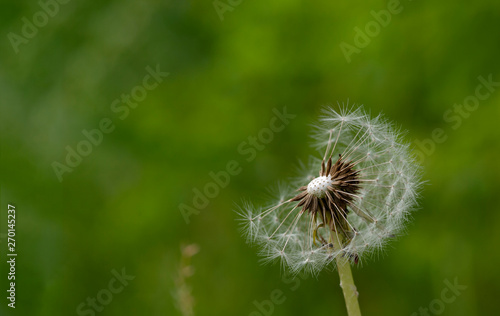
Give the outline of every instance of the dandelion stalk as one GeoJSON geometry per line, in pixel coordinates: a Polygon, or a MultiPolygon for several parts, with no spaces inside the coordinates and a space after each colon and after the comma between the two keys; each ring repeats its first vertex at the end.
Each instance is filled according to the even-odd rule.
{"type": "MultiPolygon", "coordinates": [[[[349,316],[361,316],[360,308],[358,301],[358,294],[357,289],[354,283],[349,260],[345,256],[339,255],[336,258],[337,268],[340,280],[340,286],[342,289],[344,295],[347,311],[349,316]]],[[[334,248],[337,249],[341,248],[341,241],[337,238],[340,238],[331,230],[331,237],[334,248]]]]}

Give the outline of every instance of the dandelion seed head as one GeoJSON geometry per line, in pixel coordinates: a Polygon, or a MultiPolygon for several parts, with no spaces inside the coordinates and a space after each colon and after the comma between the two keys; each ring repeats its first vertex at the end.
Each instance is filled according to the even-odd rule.
{"type": "Polygon", "coordinates": [[[422,184],[420,167],[416,164],[407,144],[402,139],[402,132],[397,129],[381,115],[372,118],[360,107],[344,105],[338,112],[330,107],[324,108],[319,120],[313,126],[313,146],[322,156],[311,156],[307,163],[300,163],[297,176],[288,183],[281,182],[271,193],[271,203],[264,207],[257,207],[247,201],[240,206],[239,213],[242,231],[248,242],[259,244],[264,263],[278,261],[292,273],[305,272],[316,274],[326,267],[333,267],[337,256],[347,257],[355,263],[383,249],[386,244],[403,230],[417,201],[419,191],[422,184]],[[340,242],[335,248],[332,238],[336,238],[340,242]]]}

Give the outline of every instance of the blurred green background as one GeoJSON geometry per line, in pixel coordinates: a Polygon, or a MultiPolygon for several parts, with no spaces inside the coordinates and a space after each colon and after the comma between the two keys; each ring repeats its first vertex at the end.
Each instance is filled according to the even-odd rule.
{"type": "Polygon", "coordinates": [[[371,11],[388,10],[388,1],[220,1],[218,13],[212,1],[72,1],[57,5],[57,12],[45,20],[40,13],[36,35],[22,40],[24,24],[42,9],[37,1],[3,1],[0,14],[1,190],[1,224],[0,315],[93,315],[88,306],[78,313],[77,308],[91,296],[110,302],[94,315],[183,315],[177,307],[194,305],[194,315],[262,315],[253,303],[266,301],[277,288],[287,300],[275,306],[272,315],[346,315],[336,271],[325,271],[316,279],[284,280],[279,265],[261,265],[255,248],[246,245],[239,233],[233,206],[243,198],[257,198],[273,183],[293,175],[293,165],[315,153],[309,146],[310,123],[318,116],[322,105],[346,102],[362,104],[373,113],[382,112],[408,132],[406,137],[420,153],[428,182],[422,194],[421,204],[405,234],[383,252],[354,269],[363,315],[420,315],[419,308],[434,305],[429,315],[498,315],[496,297],[500,290],[499,254],[500,222],[498,192],[500,141],[500,90],[497,85],[480,91],[489,94],[472,111],[457,107],[482,84],[478,77],[500,81],[500,3],[496,1],[402,1],[388,23],[377,30],[371,11]],[[103,118],[109,118],[115,127],[80,163],[59,182],[52,165],[54,161],[65,163],[68,145],[74,149],[85,137],[81,131],[96,129],[103,118]],[[187,225],[178,205],[193,205],[194,192],[213,180],[208,173],[223,170],[231,159],[238,162],[241,170],[187,225]],[[267,127],[275,109],[285,108],[297,117],[250,161],[238,152],[238,146],[267,127]],[[142,85],[143,79],[156,66],[170,74],[123,118],[111,108],[114,100],[142,85]],[[16,310],[7,307],[7,203],[16,205],[16,310]],[[356,27],[362,30],[371,22],[369,43],[347,61],[339,45],[343,42],[355,46],[356,27]],[[111,299],[105,295],[114,273],[123,269],[135,278],[111,299]],[[468,286],[453,302],[439,304],[446,280],[468,286]],[[197,244],[199,253],[181,257],[181,245],[197,244]],[[427,145],[427,155],[417,146],[419,141],[427,145]],[[11,33],[18,35],[15,53],[11,33]],[[429,142],[436,133],[440,143],[429,142]]]}

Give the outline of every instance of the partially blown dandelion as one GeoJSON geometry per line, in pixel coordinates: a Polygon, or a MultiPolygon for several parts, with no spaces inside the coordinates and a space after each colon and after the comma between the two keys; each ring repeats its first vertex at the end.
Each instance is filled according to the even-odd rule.
{"type": "Polygon", "coordinates": [[[421,184],[419,167],[415,163],[407,145],[402,143],[400,135],[381,115],[371,119],[361,108],[337,112],[330,108],[325,108],[313,133],[314,147],[325,154],[320,158],[311,158],[307,166],[300,167],[302,176],[287,184],[279,184],[276,201],[265,207],[257,207],[248,201],[240,208],[241,220],[248,242],[259,244],[265,261],[280,259],[283,266],[293,272],[305,271],[315,274],[327,266],[337,265],[340,273],[347,267],[349,276],[351,275],[348,260],[356,263],[385,244],[389,238],[394,237],[403,229],[409,213],[416,202],[417,193],[421,184]]]}

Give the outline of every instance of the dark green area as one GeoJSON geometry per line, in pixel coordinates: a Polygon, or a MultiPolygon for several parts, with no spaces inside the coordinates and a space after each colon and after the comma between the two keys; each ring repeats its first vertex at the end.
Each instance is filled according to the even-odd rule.
{"type": "Polygon", "coordinates": [[[269,185],[293,175],[293,166],[315,152],[309,145],[310,124],[318,116],[322,105],[343,102],[362,104],[373,114],[381,112],[405,130],[407,141],[425,143],[429,154],[421,154],[427,182],[417,211],[405,234],[378,256],[362,262],[354,271],[363,315],[418,315],[420,306],[437,308],[447,279],[468,286],[453,302],[445,303],[442,315],[497,315],[500,278],[498,248],[500,240],[499,186],[500,170],[500,85],[478,91],[486,96],[473,108],[454,108],[473,99],[481,77],[500,83],[500,3],[496,1],[401,1],[399,13],[377,31],[371,11],[387,10],[388,1],[242,1],[220,19],[211,1],[125,1],[68,1],[15,51],[9,39],[10,32],[22,36],[23,16],[30,21],[41,8],[36,1],[5,1],[0,12],[0,105],[1,234],[7,233],[7,203],[16,205],[16,310],[7,307],[7,238],[1,238],[0,315],[78,315],[76,307],[109,286],[113,269],[136,276],[98,315],[179,315],[174,298],[182,244],[196,243],[201,249],[191,260],[195,274],[186,280],[196,303],[194,309],[197,316],[249,315],[257,309],[252,302],[269,300],[274,289],[282,291],[287,300],[274,308],[273,315],[345,315],[345,307],[335,271],[326,271],[317,278],[302,279],[299,284],[283,280],[279,265],[261,266],[255,248],[246,245],[238,230],[234,206],[244,198],[259,198],[269,185]],[[178,207],[183,203],[192,207],[194,192],[213,180],[208,173],[223,170],[234,159],[242,169],[187,225],[178,207]],[[54,161],[65,163],[67,145],[74,149],[85,137],[81,131],[98,128],[102,118],[109,118],[115,128],[69,173],[64,173],[60,183],[52,167],[54,161]],[[284,108],[298,116],[248,163],[237,147],[269,125],[274,110],[284,108]],[[112,102],[143,83],[147,69],[157,67],[170,74],[127,114],[113,111],[112,102]],[[355,28],[364,29],[368,23],[374,36],[348,63],[340,47],[342,41],[354,46],[355,28]]]}

